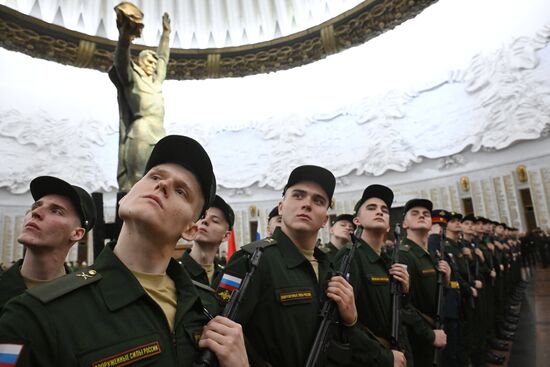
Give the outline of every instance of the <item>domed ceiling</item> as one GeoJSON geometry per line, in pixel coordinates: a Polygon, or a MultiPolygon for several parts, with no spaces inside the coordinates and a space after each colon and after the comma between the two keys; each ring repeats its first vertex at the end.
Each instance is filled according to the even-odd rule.
{"type": "MultiPolygon", "coordinates": [[[[213,77],[234,77],[286,69],[316,61],[328,55],[364,42],[416,15],[436,0],[337,0],[240,0],[228,1],[206,0],[187,0],[145,1],[133,1],[145,14],[143,35],[136,42],[135,53],[146,46],[156,47],[162,30],[161,17],[167,11],[172,18],[171,51],[168,79],[199,79],[213,77]]],[[[0,0],[0,46],[61,63],[106,71],[111,64],[111,56],[118,36],[114,8],[118,1],[100,0],[93,1],[33,0],[0,0]]]]}

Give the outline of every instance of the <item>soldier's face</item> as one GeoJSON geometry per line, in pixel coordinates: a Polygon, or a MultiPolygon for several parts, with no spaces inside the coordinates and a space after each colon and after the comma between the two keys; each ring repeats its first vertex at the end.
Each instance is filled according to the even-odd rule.
{"type": "Polygon", "coordinates": [[[159,241],[177,241],[181,236],[189,240],[194,239],[197,227],[195,223],[199,215],[204,202],[203,194],[197,179],[193,173],[179,165],[170,163],[158,165],[149,170],[145,176],[135,184],[126,196],[120,201],[119,214],[121,218],[131,226],[137,226],[141,229],[145,229],[158,236],[159,241]]]}
{"type": "Polygon", "coordinates": [[[298,232],[316,232],[325,225],[328,219],[328,210],[329,202],[326,192],[316,183],[307,181],[298,183],[288,188],[283,199],[279,204],[278,210],[282,218],[282,228],[285,229],[298,232]]]}
{"type": "Polygon", "coordinates": [[[495,227],[495,230],[496,234],[500,236],[504,235],[505,231],[503,227],[500,225],[499,225],[495,227]]]}
{"type": "Polygon", "coordinates": [[[30,248],[35,247],[41,248],[66,246],[69,247],[76,241],[80,240],[83,236],[85,231],[81,226],[79,217],[74,207],[68,198],[60,195],[51,194],[43,197],[33,204],[30,211],[26,214],[21,232],[16,241],[30,248]]]}
{"type": "Polygon", "coordinates": [[[447,230],[450,232],[460,232],[461,230],[461,224],[459,220],[455,218],[453,219],[451,219],[447,224],[447,230]]]}
{"type": "Polygon", "coordinates": [[[212,207],[207,210],[205,217],[197,222],[198,228],[197,234],[194,241],[201,243],[207,243],[217,245],[229,238],[230,232],[228,229],[229,225],[223,213],[219,208],[212,207]]]}
{"type": "Polygon", "coordinates": [[[282,219],[280,215],[279,215],[272,217],[269,221],[267,227],[267,232],[269,236],[272,235],[276,227],[280,227],[282,222],[282,219]]]}
{"type": "Polygon", "coordinates": [[[430,231],[432,223],[431,218],[431,212],[427,208],[419,207],[412,207],[406,214],[403,223],[403,228],[407,229],[416,230],[423,230],[430,231]]]}
{"type": "Polygon", "coordinates": [[[475,235],[474,224],[472,221],[468,220],[467,220],[463,222],[462,221],[461,226],[462,230],[464,234],[469,235],[475,235]]]}
{"type": "Polygon", "coordinates": [[[335,223],[334,223],[330,229],[330,233],[335,237],[341,240],[351,240],[351,236],[350,236],[353,232],[354,228],[353,223],[347,220],[341,220],[335,223]]]}
{"type": "Polygon", "coordinates": [[[389,209],[383,200],[379,198],[369,198],[359,207],[358,215],[355,219],[355,223],[362,226],[367,230],[381,230],[385,232],[389,231],[390,220],[389,209]]]}
{"type": "Polygon", "coordinates": [[[147,76],[151,76],[156,70],[158,61],[157,60],[153,55],[149,54],[146,55],[139,58],[139,65],[143,71],[144,71],[147,76]]]}

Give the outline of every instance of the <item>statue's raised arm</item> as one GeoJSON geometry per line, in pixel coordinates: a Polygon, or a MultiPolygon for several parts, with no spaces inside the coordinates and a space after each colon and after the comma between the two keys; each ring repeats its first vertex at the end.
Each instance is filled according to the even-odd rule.
{"type": "Polygon", "coordinates": [[[163,30],[160,41],[157,51],[158,59],[158,64],[156,73],[157,75],[157,79],[161,82],[163,82],[166,76],[167,68],[169,57],[170,50],[169,45],[169,36],[171,31],[170,18],[168,14],[164,13],[162,18],[163,30]]]}

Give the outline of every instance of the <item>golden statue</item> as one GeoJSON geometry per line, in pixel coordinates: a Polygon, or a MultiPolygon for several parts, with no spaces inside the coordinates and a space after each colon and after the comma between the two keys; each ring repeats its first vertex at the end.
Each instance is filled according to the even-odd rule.
{"type": "Polygon", "coordinates": [[[166,12],[162,18],[163,30],[157,52],[147,49],[140,52],[136,63],[132,61],[130,55],[130,48],[133,38],[140,37],[143,27],[143,14],[139,8],[128,2],[123,2],[115,7],[119,37],[114,55],[114,65],[109,71],[110,80],[117,86],[120,121],[119,126],[119,146],[117,178],[120,191],[127,191],[142,177],[146,162],[155,144],[166,135],[164,127],[164,100],[162,94],[162,84],[165,79],[169,57],[169,50],[170,18],[166,12]]]}

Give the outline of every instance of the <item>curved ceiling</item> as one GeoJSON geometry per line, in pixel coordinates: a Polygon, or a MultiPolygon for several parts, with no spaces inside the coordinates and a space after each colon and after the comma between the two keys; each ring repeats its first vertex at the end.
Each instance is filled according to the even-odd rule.
{"type": "MultiPolygon", "coordinates": [[[[437,0],[347,0],[343,1],[313,0],[238,0],[231,1],[197,0],[178,1],[172,0],[163,2],[145,1],[136,2],[145,13],[144,42],[148,45],[155,45],[160,35],[159,23],[163,10],[173,14],[172,46],[167,79],[197,79],[242,76],[288,69],[306,64],[367,41],[413,17],[437,0]],[[220,7],[212,4],[233,4],[220,7]]],[[[114,7],[119,1],[7,0],[0,0],[0,27],[0,46],[29,55],[70,65],[106,71],[111,65],[116,36],[114,7]]],[[[131,50],[136,54],[146,46],[137,45],[131,50]]]]}
{"type": "MultiPolygon", "coordinates": [[[[317,25],[337,16],[359,4],[363,0],[233,0],[229,1],[209,0],[172,0],[154,1],[134,0],[133,3],[143,10],[145,26],[142,37],[136,43],[151,46],[157,46],[162,26],[161,17],[164,12],[169,13],[172,21],[171,48],[215,48],[230,47],[267,41],[289,35],[317,25]]],[[[116,41],[118,36],[113,8],[120,1],[102,0],[10,0],[1,0],[0,3],[26,15],[79,32],[116,41]]]]}

